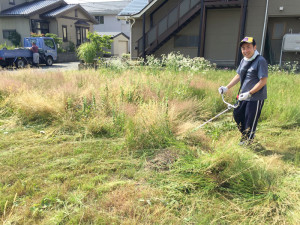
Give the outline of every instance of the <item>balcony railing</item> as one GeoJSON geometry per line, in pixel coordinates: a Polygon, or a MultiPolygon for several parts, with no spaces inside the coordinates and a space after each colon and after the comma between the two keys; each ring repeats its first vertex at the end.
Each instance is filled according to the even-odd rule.
{"type": "MultiPolygon", "coordinates": [[[[153,43],[159,39],[159,37],[163,35],[166,31],[177,23],[182,17],[199,3],[202,1],[200,0],[183,0],[174,8],[162,19],[153,27],[146,33],[145,49],[149,48],[153,43]]],[[[138,55],[142,54],[143,48],[143,37],[138,40],[138,55]]]]}
{"type": "MultiPolygon", "coordinates": [[[[158,22],[155,26],[151,27],[149,31],[145,33],[145,49],[143,46],[143,36],[138,41],[138,54],[140,57],[144,50],[146,51],[152,48],[152,49],[156,46],[166,38],[168,37],[168,33],[173,33],[171,32],[166,32],[171,30],[174,31],[188,19],[187,15],[188,15],[190,11],[190,16],[194,15],[194,14],[200,10],[201,0],[182,0],[178,5],[171,9],[167,15],[158,22]]],[[[217,4],[228,4],[232,3],[241,2],[240,0],[204,0],[204,2],[210,5],[217,4]]]]}

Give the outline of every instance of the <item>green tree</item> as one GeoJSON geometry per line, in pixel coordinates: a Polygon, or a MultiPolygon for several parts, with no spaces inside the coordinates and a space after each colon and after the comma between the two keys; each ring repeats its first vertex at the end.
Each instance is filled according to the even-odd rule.
{"type": "Polygon", "coordinates": [[[110,53],[104,50],[106,49],[111,49],[111,44],[113,41],[110,35],[100,35],[95,32],[88,32],[87,38],[89,39],[91,43],[94,43],[96,48],[97,48],[97,52],[105,53],[110,53]]]}
{"type": "Polygon", "coordinates": [[[101,53],[110,53],[104,50],[106,49],[111,49],[111,45],[112,41],[111,36],[106,35],[100,36],[102,35],[98,35],[95,31],[94,33],[88,32],[87,38],[89,39],[89,42],[82,44],[78,47],[77,52],[79,59],[83,60],[87,63],[93,63],[95,58],[101,53]]]}

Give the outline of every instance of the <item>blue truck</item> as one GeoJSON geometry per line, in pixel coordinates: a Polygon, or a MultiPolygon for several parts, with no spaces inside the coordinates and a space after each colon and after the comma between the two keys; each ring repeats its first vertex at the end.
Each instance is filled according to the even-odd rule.
{"type": "Polygon", "coordinates": [[[0,50],[0,66],[4,67],[11,66],[15,66],[18,68],[23,68],[27,66],[25,65],[32,65],[33,61],[33,54],[31,50],[30,49],[32,45],[33,42],[35,42],[39,49],[39,60],[40,64],[45,64],[52,67],[53,61],[57,60],[57,47],[53,39],[54,38],[46,37],[25,37],[24,40],[24,47],[22,48],[18,48],[11,50],[4,48],[0,50]]]}

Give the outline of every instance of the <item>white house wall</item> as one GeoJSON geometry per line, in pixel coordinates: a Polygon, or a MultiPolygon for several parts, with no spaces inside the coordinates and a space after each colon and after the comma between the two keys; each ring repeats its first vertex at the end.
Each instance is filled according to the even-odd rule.
{"type": "MultiPolygon", "coordinates": [[[[94,24],[94,30],[97,32],[122,32],[129,37],[130,37],[130,24],[126,24],[126,21],[122,20],[118,21],[116,17],[116,15],[104,15],[104,24],[94,24]]],[[[93,16],[98,16],[96,15],[95,15],[93,16]]]]}

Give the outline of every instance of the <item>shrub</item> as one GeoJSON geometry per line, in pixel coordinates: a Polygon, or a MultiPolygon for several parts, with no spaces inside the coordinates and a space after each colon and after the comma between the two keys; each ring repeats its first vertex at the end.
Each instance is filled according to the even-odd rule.
{"type": "Polygon", "coordinates": [[[147,55],[146,58],[146,65],[150,67],[157,68],[161,68],[163,65],[163,61],[157,58],[153,55],[147,55]]]}
{"type": "Polygon", "coordinates": [[[94,33],[88,32],[87,38],[91,41],[89,42],[84,43],[77,48],[77,53],[79,57],[79,59],[83,60],[88,63],[93,63],[96,56],[100,54],[101,53],[103,54],[110,53],[105,51],[105,49],[110,49],[112,41],[110,36],[106,35],[100,36],[102,35],[98,35],[95,31],[94,33]]]}
{"type": "Polygon", "coordinates": [[[87,42],[80,45],[77,50],[77,53],[79,57],[79,59],[84,60],[84,62],[89,63],[93,63],[95,58],[96,58],[97,54],[97,46],[96,48],[95,43],[89,42],[87,42]]]}
{"type": "Polygon", "coordinates": [[[59,37],[55,34],[51,33],[47,33],[46,35],[45,33],[45,37],[49,37],[53,38],[54,41],[57,46],[58,46],[59,48],[62,43],[62,38],[59,37]]]}
{"type": "Polygon", "coordinates": [[[15,46],[6,45],[8,44],[6,42],[2,44],[0,44],[0,49],[7,48],[5,49],[11,50],[17,47],[15,46]]]}
{"type": "Polygon", "coordinates": [[[75,44],[73,43],[75,42],[69,41],[68,51],[71,52],[75,52],[76,48],[75,44]]]}
{"type": "Polygon", "coordinates": [[[102,36],[97,34],[96,32],[92,33],[93,32],[88,32],[87,38],[89,39],[91,43],[94,43],[94,45],[98,54],[101,53],[105,54],[109,54],[110,52],[105,51],[105,49],[111,49],[111,44],[113,41],[109,35],[102,35],[102,36]]]}
{"type": "Polygon", "coordinates": [[[161,59],[154,57],[156,56],[150,55],[146,56],[146,65],[151,67],[156,68],[166,67],[166,69],[174,71],[193,71],[195,72],[205,70],[214,69],[216,68],[216,64],[212,64],[207,60],[203,58],[195,57],[197,58],[190,58],[189,56],[185,56],[179,52],[172,52],[167,55],[161,55],[161,59]]]}

